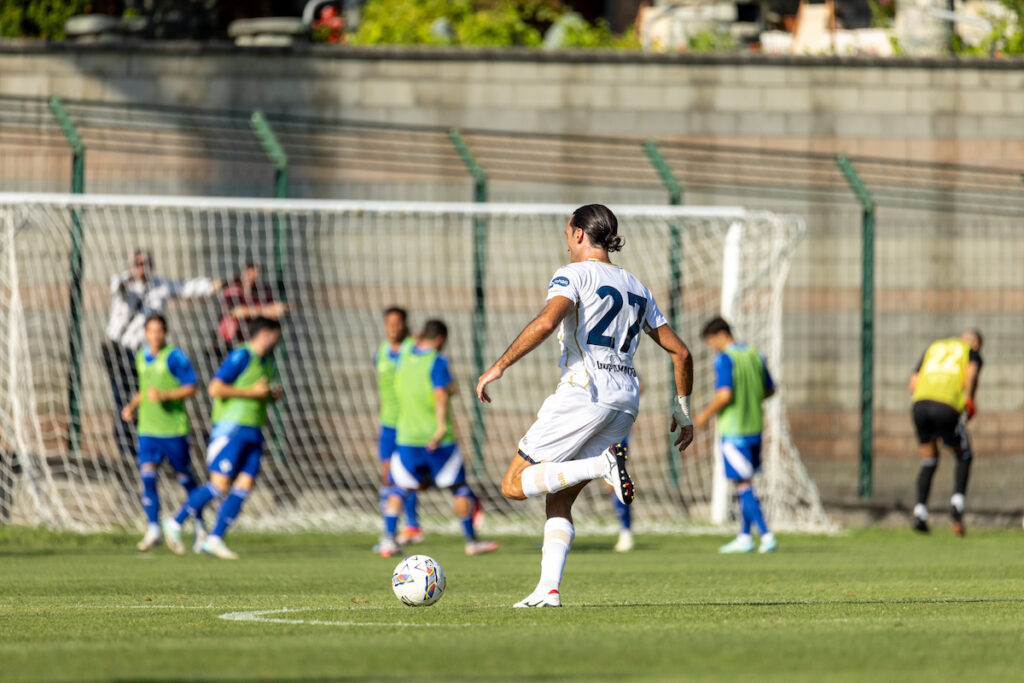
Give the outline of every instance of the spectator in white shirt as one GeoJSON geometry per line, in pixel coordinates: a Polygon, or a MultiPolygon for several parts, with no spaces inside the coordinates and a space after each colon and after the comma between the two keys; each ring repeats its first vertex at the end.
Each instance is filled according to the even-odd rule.
{"type": "Polygon", "coordinates": [[[221,281],[203,277],[182,281],[173,281],[151,276],[152,258],[148,250],[138,249],[133,254],[129,271],[114,275],[111,281],[111,305],[102,352],[104,365],[110,381],[114,404],[114,437],[121,455],[134,458],[134,438],[131,424],[121,419],[120,410],[139,389],[135,366],[135,354],[144,342],[145,319],[152,314],[163,314],[168,299],[183,299],[209,296],[221,289],[221,281]]]}

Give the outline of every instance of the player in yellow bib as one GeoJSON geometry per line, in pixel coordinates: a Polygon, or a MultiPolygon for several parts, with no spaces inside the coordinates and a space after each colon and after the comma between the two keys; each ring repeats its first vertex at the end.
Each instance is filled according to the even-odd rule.
{"type": "Polygon", "coordinates": [[[938,461],[938,441],[941,440],[953,449],[956,460],[954,487],[950,511],[956,536],[963,536],[965,531],[963,517],[966,490],[972,459],[972,452],[967,431],[967,423],[975,414],[975,398],[982,362],[980,354],[983,339],[979,330],[967,330],[958,338],[951,338],[935,341],[927,348],[909,382],[913,398],[912,416],[918,437],[921,466],[917,481],[917,501],[914,509],[912,526],[915,530],[925,533],[929,532],[927,502],[938,461]]]}
{"type": "MultiPolygon", "coordinates": [[[[122,419],[129,423],[138,414],[138,460],[143,488],[141,500],[148,522],[146,534],[136,547],[145,553],[163,540],[159,520],[160,504],[157,487],[157,474],[159,466],[166,459],[177,473],[177,478],[188,496],[198,487],[189,461],[189,421],[184,401],[196,393],[196,375],[188,358],[181,350],[166,343],[166,320],[159,314],[150,314],[144,322],[146,345],[136,354],[136,367],[140,390],[122,410],[122,419]]],[[[201,519],[196,518],[196,537],[204,536],[201,519]]]]}

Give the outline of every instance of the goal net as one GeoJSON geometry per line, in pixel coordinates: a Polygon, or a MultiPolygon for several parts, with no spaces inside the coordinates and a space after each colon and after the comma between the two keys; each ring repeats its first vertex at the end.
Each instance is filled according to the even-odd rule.
{"type": "MultiPolygon", "coordinates": [[[[285,303],[283,343],[275,353],[286,398],[271,411],[261,478],[239,521],[244,528],[266,530],[375,530],[379,529],[376,378],[372,358],[383,337],[383,309],[394,304],[408,309],[413,331],[430,318],[442,318],[450,329],[447,351],[460,389],[454,400],[457,433],[472,483],[483,503],[489,532],[536,531],[543,502],[511,503],[502,498],[498,484],[518,441],[557,382],[558,342],[552,338],[508,371],[492,392],[494,403],[483,407],[474,399],[475,380],[542,306],[550,276],[566,260],[563,228],[574,207],[550,205],[445,204],[0,194],[0,522],[85,530],[141,526],[143,519],[134,449],[116,415],[134,391],[133,377],[117,368],[115,346],[107,341],[113,278],[127,272],[137,248],[151,253],[150,276],[167,280],[168,340],[188,353],[203,388],[227,352],[233,322],[247,313],[196,278],[222,279],[230,284],[249,262],[258,265],[261,296],[285,303]]],[[[713,395],[712,357],[698,336],[704,320],[724,310],[738,335],[766,354],[782,391],[768,402],[763,474],[759,484],[769,521],[780,529],[824,530],[830,524],[787,432],[782,344],[782,302],[790,254],[804,234],[802,219],[740,209],[615,206],[626,248],[615,259],[645,282],[695,356],[694,407],[704,406],[713,395]]],[[[634,515],[638,531],[695,530],[726,519],[733,504],[715,473],[715,438],[703,429],[682,459],[671,450],[667,424],[673,390],[669,360],[649,339],[639,345],[636,363],[643,382],[640,413],[631,436],[632,472],[639,489],[634,515]]],[[[586,489],[576,509],[583,528],[609,528],[614,518],[608,494],[597,484],[586,489]]],[[[192,463],[202,477],[210,407],[203,389],[189,403],[192,463]]],[[[425,525],[435,531],[456,529],[447,492],[428,491],[420,496],[425,525]]],[[[181,504],[182,492],[172,476],[163,475],[159,486],[165,513],[181,504]]]]}

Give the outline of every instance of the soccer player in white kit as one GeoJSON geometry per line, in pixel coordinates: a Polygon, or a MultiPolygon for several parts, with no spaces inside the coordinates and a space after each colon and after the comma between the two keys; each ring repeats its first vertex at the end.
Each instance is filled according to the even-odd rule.
{"type": "Polygon", "coordinates": [[[535,590],[514,607],[561,607],[559,587],[567,555],[574,537],[571,508],[580,491],[593,479],[606,479],[624,505],[633,502],[634,487],[626,468],[626,452],[619,444],[628,434],[637,414],[639,393],[637,374],[632,362],[642,329],[672,357],[677,396],[672,409],[672,432],[680,430],[674,444],[682,452],[694,439],[689,407],[693,370],[690,351],[666,322],[649,290],[634,275],[610,262],[608,253],[622,249],[615,215],[604,205],[591,204],[575,210],[565,229],[570,262],[556,271],[549,285],[546,304],[490,369],[478,379],[477,396],[484,403],[492,402],[486,387],[501,377],[506,369],[542,343],[557,327],[559,331],[561,379],[554,393],[545,400],[533,425],[522,439],[502,481],[502,493],[515,501],[546,494],[546,511],[540,580],[535,590]]]}

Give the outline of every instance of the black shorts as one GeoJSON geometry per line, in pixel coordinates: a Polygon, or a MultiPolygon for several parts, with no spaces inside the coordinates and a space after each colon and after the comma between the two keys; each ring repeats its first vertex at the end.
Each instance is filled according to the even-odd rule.
{"type": "Polygon", "coordinates": [[[958,453],[969,450],[969,443],[965,420],[960,413],[950,406],[941,402],[926,400],[921,400],[913,404],[912,415],[920,444],[931,443],[940,439],[958,453]]]}

